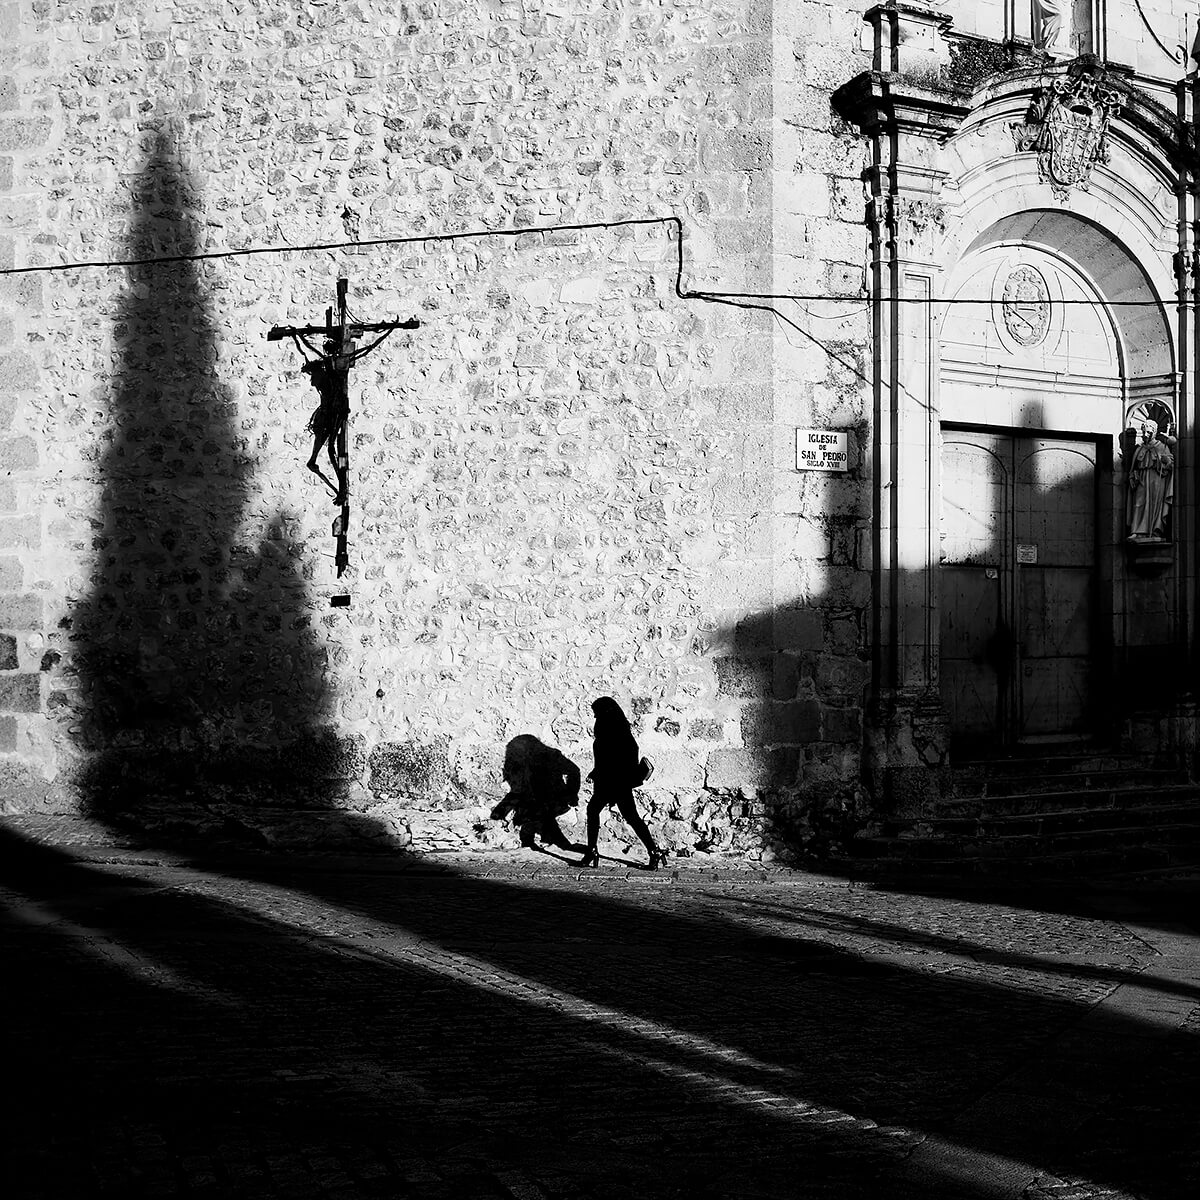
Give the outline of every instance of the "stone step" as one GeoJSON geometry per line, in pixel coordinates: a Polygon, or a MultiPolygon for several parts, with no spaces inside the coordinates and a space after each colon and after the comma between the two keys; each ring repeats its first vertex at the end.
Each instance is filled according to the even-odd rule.
{"type": "Polygon", "coordinates": [[[1164,783],[1153,787],[1082,787],[1069,791],[1020,792],[1007,796],[956,797],[944,800],[937,806],[937,816],[1002,816],[1081,809],[1136,809],[1159,804],[1183,804],[1200,802],[1200,786],[1183,782],[1164,783]]]}
{"type": "Polygon", "coordinates": [[[1048,836],[1082,829],[1111,830],[1115,832],[1138,829],[1153,830],[1161,827],[1200,823],[1200,802],[1181,804],[1163,804],[1163,796],[1151,797],[1155,802],[1132,808],[1104,806],[1046,809],[1023,814],[977,815],[890,818],[881,822],[881,835],[896,838],[915,836],[926,839],[947,838],[1012,838],[1016,836],[1048,836]]]}
{"type": "Polygon", "coordinates": [[[1200,787],[1187,784],[1153,789],[1117,789],[1039,794],[1024,794],[1016,796],[943,801],[925,817],[884,818],[894,822],[991,821],[1000,820],[1033,819],[1063,813],[1087,813],[1102,819],[1104,814],[1129,814],[1119,820],[1123,823],[1149,823],[1148,810],[1168,808],[1200,809],[1200,787]]]}
{"type": "Polygon", "coordinates": [[[1066,810],[1123,808],[1134,809],[1166,803],[1185,803],[1200,802],[1200,786],[1189,783],[1166,783],[1151,787],[1099,787],[1068,791],[1022,792],[1010,795],[948,798],[938,802],[934,816],[950,818],[1017,815],[1066,810]]]}
{"type": "Polygon", "coordinates": [[[1200,843],[1112,847],[1070,852],[1057,851],[1023,856],[992,857],[957,855],[911,857],[880,855],[870,858],[853,854],[835,857],[829,864],[848,876],[869,879],[916,877],[924,879],[996,879],[1015,878],[1046,879],[1108,875],[1200,867],[1200,843]]]}
{"type": "Polygon", "coordinates": [[[1150,824],[1122,825],[1109,822],[1094,825],[1065,823],[1047,828],[1034,828],[1022,821],[1001,827],[982,828],[978,825],[963,829],[943,830],[933,828],[933,823],[918,824],[914,829],[897,832],[883,830],[852,840],[855,848],[874,856],[881,852],[912,856],[936,856],[950,852],[968,852],[989,857],[1028,852],[1052,852],[1053,846],[1075,849],[1090,845],[1184,844],[1200,839],[1200,813],[1189,811],[1162,813],[1164,820],[1150,824]]]}
{"type": "Polygon", "coordinates": [[[1182,770],[1174,768],[1135,766],[1120,768],[1094,768],[1048,773],[1032,773],[985,772],[972,768],[955,768],[951,775],[951,795],[957,799],[1008,797],[1042,793],[1067,793],[1082,789],[1095,790],[1153,788],[1185,784],[1186,776],[1182,770]]]}
{"type": "MultiPolygon", "coordinates": [[[[995,813],[952,811],[944,805],[935,818],[884,819],[873,833],[860,835],[845,847],[844,862],[849,873],[950,875],[1005,874],[1028,876],[1151,870],[1200,865],[1200,787],[1182,785],[1168,789],[1111,790],[1009,798],[1046,805],[1029,811],[995,813]],[[1077,803],[1067,806],[1056,801],[1068,797],[1077,803]]],[[[957,802],[981,805],[983,801],[957,802]]]]}
{"type": "Polygon", "coordinates": [[[1200,861],[1200,814],[1172,813],[1172,823],[1133,827],[1064,828],[1052,831],[1010,831],[1006,833],[945,834],[932,836],[883,834],[857,838],[846,848],[849,858],[878,865],[887,862],[919,867],[938,862],[1005,862],[1016,864],[1110,854],[1120,856],[1146,850],[1148,856],[1173,866],[1172,856],[1183,856],[1188,861],[1200,861]]]}

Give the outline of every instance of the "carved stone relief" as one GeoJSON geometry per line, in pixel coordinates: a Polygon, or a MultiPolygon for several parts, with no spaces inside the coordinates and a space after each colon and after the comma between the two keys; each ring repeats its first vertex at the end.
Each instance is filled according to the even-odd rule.
{"type": "Polygon", "coordinates": [[[1073,185],[1086,191],[1092,169],[1097,162],[1107,162],[1106,137],[1110,120],[1121,108],[1120,94],[1106,82],[1103,72],[1085,69],[1053,80],[1035,99],[1025,122],[1012,127],[1017,151],[1038,151],[1039,177],[1050,184],[1057,198],[1065,202],[1073,185]]]}
{"type": "Polygon", "coordinates": [[[1000,309],[1005,328],[1011,338],[1021,346],[1030,347],[1040,344],[1046,337],[1050,322],[1050,296],[1046,281],[1036,269],[1023,264],[1010,272],[1005,281],[1001,300],[1000,309]]]}

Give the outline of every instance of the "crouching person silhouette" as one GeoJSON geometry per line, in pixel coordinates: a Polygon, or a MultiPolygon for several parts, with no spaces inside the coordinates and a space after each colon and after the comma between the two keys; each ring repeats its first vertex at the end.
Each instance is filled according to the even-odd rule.
{"type": "Polygon", "coordinates": [[[502,776],[510,792],[491,812],[492,819],[501,820],[510,815],[518,829],[522,847],[539,849],[536,839],[564,850],[578,852],[585,848],[566,839],[556,819],[577,805],[580,786],[580,771],[577,765],[558,750],[545,744],[532,734],[522,734],[507,743],[502,776]]]}
{"type": "Polygon", "coordinates": [[[653,767],[647,760],[639,758],[638,747],[625,714],[616,701],[610,697],[600,697],[592,705],[595,721],[593,740],[594,766],[589,778],[593,780],[594,790],[586,811],[588,845],[580,866],[597,867],[600,860],[597,847],[601,812],[607,807],[614,806],[646,848],[649,856],[648,869],[655,869],[667,862],[667,854],[659,849],[638,812],[632,790],[649,779],[653,767]]]}

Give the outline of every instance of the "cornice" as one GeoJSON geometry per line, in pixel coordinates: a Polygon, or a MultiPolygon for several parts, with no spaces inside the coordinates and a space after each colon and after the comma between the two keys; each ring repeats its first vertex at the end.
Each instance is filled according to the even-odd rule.
{"type": "Polygon", "coordinates": [[[997,108],[1030,107],[1055,78],[1086,72],[1103,71],[1105,83],[1119,94],[1122,108],[1112,121],[1112,133],[1122,140],[1156,153],[1173,168],[1200,177],[1200,133],[1157,99],[1140,90],[1128,69],[1102,63],[1088,55],[1059,64],[1022,65],[987,78],[976,88],[954,86],[928,76],[884,71],[866,71],[839,88],[832,97],[835,110],[846,120],[872,135],[896,131],[926,136],[944,143],[966,124],[993,119],[997,108]]]}
{"type": "Polygon", "coordinates": [[[970,93],[960,89],[943,87],[927,77],[916,77],[900,72],[868,71],[858,76],[836,91],[832,99],[836,111],[845,119],[871,134],[896,130],[928,136],[944,142],[957,130],[970,110],[970,93]]]}

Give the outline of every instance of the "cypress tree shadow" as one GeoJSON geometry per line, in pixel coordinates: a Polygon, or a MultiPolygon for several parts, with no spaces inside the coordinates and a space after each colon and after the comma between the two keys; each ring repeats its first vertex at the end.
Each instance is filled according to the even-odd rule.
{"type": "MultiPolygon", "coordinates": [[[[100,502],[96,517],[90,594],[73,611],[71,637],[81,710],[68,714],[80,761],[77,775],[88,812],[111,821],[168,832],[267,837],[247,815],[268,806],[326,808],[338,798],[331,778],[343,772],[347,750],[328,730],[323,671],[325,652],[311,625],[306,586],[291,552],[287,516],[254,508],[254,464],[242,435],[237,390],[227,379],[205,268],[188,261],[131,268],[116,312],[110,422],[96,463],[100,502]]],[[[132,259],[193,255],[201,250],[202,203],[172,130],[161,129],[132,185],[133,214],[125,256],[132,259]]]]}

